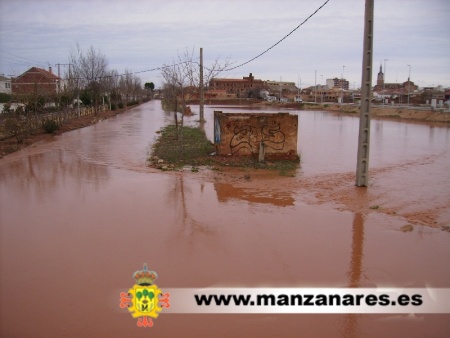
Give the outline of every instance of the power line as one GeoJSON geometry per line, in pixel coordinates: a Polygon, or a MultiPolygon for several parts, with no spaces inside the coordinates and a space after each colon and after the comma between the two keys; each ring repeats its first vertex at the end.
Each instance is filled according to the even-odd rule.
{"type": "Polygon", "coordinates": [[[233,67],[231,68],[221,70],[223,71],[230,71],[243,66],[255,60],[265,54],[279,44],[297,30],[303,25],[311,18],[329,2],[331,0],[327,0],[300,24],[281,39],[261,53],[247,61],[243,63],[233,67]]]}
{"type": "Polygon", "coordinates": [[[18,65],[22,64],[31,65],[31,63],[23,61],[16,60],[12,59],[5,59],[4,57],[0,56],[0,62],[4,62],[12,64],[18,64],[18,65]]]}
{"type": "Polygon", "coordinates": [[[7,52],[6,52],[2,50],[0,50],[0,52],[7,54],[8,54],[17,58],[23,59],[29,61],[27,62],[32,62],[36,64],[36,63],[38,64],[47,65],[47,63],[40,62],[26,58],[20,56],[7,52]]]}
{"type": "Polygon", "coordinates": [[[100,80],[106,78],[120,77],[123,76],[132,75],[149,72],[160,70],[188,63],[191,63],[191,61],[184,61],[186,62],[181,62],[176,64],[163,66],[157,67],[150,69],[141,71],[126,73],[120,74],[108,75],[100,76],[92,78],[82,77],[74,77],[71,79],[76,80],[88,80],[88,81],[92,80],[97,81],[95,80],[100,80]]]}
{"type": "MultiPolygon", "coordinates": [[[[241,67],[257,59],[265,54],[278,45],[296,31],[323,8],[330,0],[327,0],[319,7],[302,22],[296,27],[283,37],[274,44],[259,54],[245,62],[233,67],[221,69],[217,69],[220,71],[230,71],[241,67]]],[[[151,72],[187,63],[193,63],[198,64],[198,62],[192,61],[187,61],[176,64],[170,65],[166,65],[145,70],[134,72],[122,74],[111,75],[107,75],[93,78],[93,79],[81,77],[75,77],[71,79],[75,80],[94,80],[106,78],[119,77],[129,75],[141,74],[144,73],[151,72]]],[[[44,63],[35,61],[25,58],[0,50],[0,52],[8,54],[26,60],[41,64],[46,64],[44,63]]],[[[205,67],[203,68],[209,69],[205,67]]]]}
{"type": "MultiPolygon", "coordinates": [[[[261,53],[252,58],[245,62],[233,67],[229,68],[219,69],[221,71],[230,71],[241,67],[251,62],[264,55],[283,41],[296,31],[323,8],[330,0],[327,0],[311,14],[302,22],[296,27],[283,37],[274,44],[261,53]]],[[[131,75],[149,72],[155,71],[174,66],[174,64],[169,66],[164,66],[151,69],[131,73],[131,75]]],[[[175,65],[175,66],[182,64],[190,62],[183,62],[175,65]]],[[[123,74],[121,75],[115,75],[118,76],[127,75],[123,74]]],[[[194,62],[192,63],[198,64],[198,62],[194,62]]],[[[203,67],[207,69],[207,67],[203,67]]],[[[107,76],[110,77],[112,76],[107,76]]]]}

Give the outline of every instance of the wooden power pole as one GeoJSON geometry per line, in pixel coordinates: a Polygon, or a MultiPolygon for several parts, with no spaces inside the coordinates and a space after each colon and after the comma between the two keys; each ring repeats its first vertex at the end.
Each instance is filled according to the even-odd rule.
{"type": "Polygon", "coordinates": [[[364,35],[363,50],[362,73],[361,92],[360,119],[358,144],[356,178],[356,186],[361,187],[367,187],[369,183],[369,159],[370,137],[370,116],[372,92],[372,70],[373,48],[374,30],[373,32],[374,9],[374,0],[366,0],[365,3],[364,35]]]}
{"type": "Polygon", "coordinates": [[[200,48],[200,82],[199,86],[200,96],[200,122],[204,122],[204,92],[203,73],[203,48],[200,48]]]}

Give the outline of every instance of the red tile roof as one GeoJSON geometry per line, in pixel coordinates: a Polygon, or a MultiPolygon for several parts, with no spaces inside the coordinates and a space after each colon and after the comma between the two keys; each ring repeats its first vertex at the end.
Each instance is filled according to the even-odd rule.
{"type": "Polygon", "coordinates": [[[33,67],[31,68],[22,74],[17,77],[16,79],[18,79],[22,77],[27,74],[32,73],[39,73],[50,80],[59,80],[60,78],[51,72],[41,68],[35,67],[33,67]]]}
{"type": "Polygon", "coordinates": [[[28,70],[16,78],[11,79],[12,87],[12,92],[16,94],[27,94],[32,93],[39,92],[47,94],[56,94],[58,82],[60,78],[51,72],[41,68],[33,67],[28,70]]]}

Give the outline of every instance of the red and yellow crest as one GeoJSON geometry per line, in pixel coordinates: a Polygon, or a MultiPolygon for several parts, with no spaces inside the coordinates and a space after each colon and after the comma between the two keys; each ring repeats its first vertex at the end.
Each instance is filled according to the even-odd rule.
{"type": "Polygon", "coordinates": [[[156,271],[148,271],[147,264],[144,264],[144,269],[140,271],[136,271],[133,275],[136,281],[136,284],[128,290],[128,293],[122,292],[120,294],[120,307],[123,308],[127,307],[133,318],[138,318],[137,326],[142,327],[149,327],[153,326],[152,318],[157,318],[162,309],[163,308],[170,308],[168,293],[163,294],[162,292],[154,282],[157,277],[156,271]]]}

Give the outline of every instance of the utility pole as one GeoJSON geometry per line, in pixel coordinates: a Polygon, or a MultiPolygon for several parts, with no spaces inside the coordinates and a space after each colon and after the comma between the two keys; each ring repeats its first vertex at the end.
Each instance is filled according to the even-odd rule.
{"type": "Polygon", "coordinates": [[[410,82],[411,84],[410,79],[411,69],[411,65],[407,65],[409,68],[408,84],[408,95],[407,100],[408,98],[407,106],[409,106],[410,100],[410,82]]]}
{"type": "Polygon", "coordinates": [[[204,92],[203,73],[203,48],[200,48],[200,85],[199,83],[200,89],[199,87],[200,93],[200,122],[204,122],[204,92]]]}
{"type": "Polygon", "coordinates": [[[374,30],[373,32],[374,10],[374,0],[365,0],[365,13],[363,51],[362,71],[361,92],[360,121],[358,143],[356,179],[356,186],[360,187],[362,186],[367,187],[369,183],[369,159],[370,137],[370,117],[372,90],[372,68],[373,48],[374,30]]]}
{"type": "Polygon", "coordinates": [[[59,99],[60,87],[61,83],[60,85],[60,65],[59,63],[57,64],[58,70],[58,80],[57,84],[58,82],[57,91],[57,104],[58,112],[59,114],[60,104],[59,99]]]}
{"type": "Polygon", "coordinates": [[[61,89],[61,85],[60,70],[60,66],[68,66],[69,68],[69,91],[71,88],[71,66],[74,64],[61,64],[59,63],[55,65],[58,67],[58,78],[57,95],[57,100],[58,110],[60,107],[59,100],[59,96],[61,89]]]}
{"type": "Polygon", "coordinates": [[[77,106],[78,116],[80,119],[81,115],[80,107],[79,103],[80,101],[79,84],[79,78],[77,75],[77,106]]]}
{"type": "Polygon", "coordinates": [[[315,103],[317,103],[317,70],[315,70],[315,85],[314,89],[315,95],[314,93],[315,97],[315,103]]]}
{"type": "Polygon", "coordinates": [[[72,91],[72,83],[71,68],[72,64],[69,64],[69,80],[68,85],[69,91],[72,91]]]}
{"type": "Polygon", "coordinates": [[[383,84],[383,106],[385,103],[385,91],[386,75],[386,61],[389,61],[389,59],[384,59],[384,67],[383,84]]]}
{"type": "Polygon", "coordinates": [[[281,84],[282,80],[282,76],[280,76],[280,96],[279,94],[280,98],[279,97],[280,104],[282,100],[282,82],[281,84]]]}
{"type": "MultiPolygon", "coordinates": [[[[60,80],[60,65],[62,65],[58,63],[57,65],[58,69],[58,77],[60,80]]],[[[58,94],[60,90],[60,82],[58,79],[58,94]]]]}
{"type": "MultiPolygon", "coordinates": [[[[61,64],[59,63],[55,65],[58,67],[58,77],[60,80],[60,66],[68,66],[69,68],[69,90],[71,87],[71,66],[73,66],[73,64],[61,64]]],[[[58,81],[58,88],[57,86],[58,92],[59,92],[61,88],[60,81],[59,79],[58,81]]]]}

